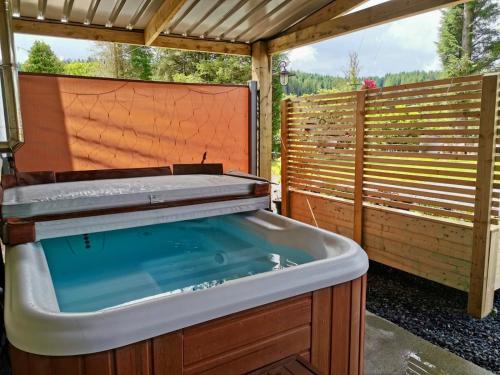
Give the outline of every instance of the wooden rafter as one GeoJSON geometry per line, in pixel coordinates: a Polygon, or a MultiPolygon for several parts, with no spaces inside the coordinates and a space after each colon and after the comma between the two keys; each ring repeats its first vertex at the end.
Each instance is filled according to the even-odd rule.
{"type": "Polygon", "coordinates": [[[316,11],[296,24],[285,31],[286,34],[300,30],[317,24],[322,22],[327,21],[345,14],[356,7],[366,2],[368,0],[335,0],[316,11]]]}
{"type": "MultiPolygon", "coordinates": [[[[109,42],[144,45],[144,36],[142,32],[136,31],[130,31],[70,24],[65,24],[57,22],[47,22],[33,21],[21,19],[13,19],[13,28],[14,32],[20,33],[40,35],[81,39],[109,42]]],[[[194,39],[159,35],[151,45],[156,47],[160,47],[178,49],[238,55],[250,55],[251,48],[249,44],[194,39]]]]}
{"type": "Polygon", "coordinates": [[[187,0],[164,0],[162,4],[158,10],[154,14],[148,23],[144,30],[144,45],[152,45],[156,38],[164,31],[168,24],[176,14],[181,7],[185,4],[187,0]]]}
{"type": "Polygon", "coordinates": [[[353,13],[347,14],[341,17],[336,18],[293,32],[271,39],[268,43],[268,51],[273,54],[323,40],[392,21],[408,17],[443,7],[455,5],[469,1],[467,0],[391,0],[384,3],[353,13]]]}

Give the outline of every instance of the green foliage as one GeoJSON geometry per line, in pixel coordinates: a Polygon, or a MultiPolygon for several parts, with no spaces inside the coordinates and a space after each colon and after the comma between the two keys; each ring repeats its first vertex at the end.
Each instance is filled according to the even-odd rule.
{"type": "Polygon", "coordinates": [[[96,61],[71,61],[66,63],[65,62],[63,69],[63,73],[68,75],[83,76],[96,76],[98,72],[99,67],[99,63],[96,61]]]}
{"type": "Polygon", "coordinates": [[[151,80],[153,75],[153,66],[152,62],[153,54],[152,49],[147,47],[141,46],[129,46],[128,50],[129,54],[130,67],[128,73],[132,77],[138,78],[142,80],[151,80]]]}
{"type": "Polygon", "coordinates": [[[209,55],[208,58],[201,60],[197,65],[197,72],[202,79],[206,82],[215,83],[236,83],[243,84],[247,82],[251,79],[251,60],[247,57],[243,57],[226,55],[222,55],[209,55]]]}
{"type": "Polygon", "coordinates": [[[498,19],[500,15],[500,4],[494,0],[476,0],[465,4],[458,5],[443,12],[440,29],[440,33],[438,45],[438,51],[445,70],[448,76],[457,76],[499,70],[500,50],[500,33],[498,29],[498,19]],[[468,9],[472,20],[466,27],[466,34],[472,41],[464,40],[464,9],[468,9]],[[470,55],[466,52],[469,47],[471,48],[470,55]]]}
{"type": "Polygon", "coordinates": [[[295,76],[291,77],[288,84],[285,88],[285,95],[294,95],[299,96],[318,93],[327,90],[336,90],[341,91],[346,87],[346,83],[344,77],[339,77],[314,73],[307,73],[299,71],[294,71],[295,76]]]}
{"type": "Polygon", "coordinates": [[[247,57],[191,52],[164,49],[159,51],[155,66],[155,79],[169,81],[195,82],[216,83],[223,84],[228,83],[245,84],[251,77],[251,60],[247,57]]]}
{"type": "Polygon", "coordinates": [[[21,71],[29,72],[44,73],[51,73],[55,74],[63,72],[63,64],[60,60],[54,53],[51,48],[47,43],[40,41],[35,41],[30,49],[28,57],[25,63],[21,64],[21,71]]]}
{"type": "MultiPolygon", "coordinates": [[[[161,49],[157,53],[154,64],[154,74],[153,76],[155,80],[170,81],[176,81],[175,76],[179,78],[197,75],[197,65],[202,59],[206,58],[205,54],[193,52],[165,49],[161,49]]],[[[196,82],[202,82],[201,77],[196,78],[196,82]]]]}
{"type": "Polygon", "coordinates": [[[134,79],[151,80],[153,76],[153,52],[151,48],[147,47],[115,43],[102,43],[96,46],[95,56],[99,64],[96,75],[101,76],[125,79],[134,79]]]}

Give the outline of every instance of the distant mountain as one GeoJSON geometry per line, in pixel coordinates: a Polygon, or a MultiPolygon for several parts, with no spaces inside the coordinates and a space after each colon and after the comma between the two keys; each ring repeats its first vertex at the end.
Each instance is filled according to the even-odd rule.
{"type": "MultiPolygon", "coordinates": [[[[308,94],[312,94],[331,91],[350,91],[354,89],[346,81],[343,77],[296,71],[294,76],[290,78],[288,84],[285,88],[285,94],[300,96],[308,94]]],[[[445,76],[444,72],[438,71],[409,71],[411,72],[389,73],[381,77],[379,76],[364,77],[360,80],[371,79],[375,81],[378,87],[383,87],[411,83],[420,82],[444,78],[445,76]]]]}

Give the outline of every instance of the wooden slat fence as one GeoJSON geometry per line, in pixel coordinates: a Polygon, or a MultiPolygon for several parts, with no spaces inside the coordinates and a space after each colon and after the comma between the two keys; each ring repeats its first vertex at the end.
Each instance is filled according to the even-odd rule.
{"type": "MultiPolygon", "coordinates": [[[[369,207],[386,209],[397,214],[460,225],[467,231],[467,245],[466,264],[460,264],[460,272],[456,263],[451,271],[439,270],[430,278],[420,263],[400,268],[463,290],[469,290],[469,275],[472,271],[473,257],[472,244],[473,228],[478,225],[475,215],[479,205],[475,179],[487,182],[488,172],[478,173],[477,169],[480,147],[488,147],[487,142],[481,146],[480,140],[490,126],[500,132],[500,120],[485,120],[481,107],[484,95],[483,75],[463,77],[350,92],[318,95],[284,100],[282,104],[282,181],[285,214],[293,217],[300,216],[300,194],[324,198],[352,205],[351,237],[365,245],[366,220],[362,219],[362,212],[369,207]],[[449,280],[458,280],[451,272],[460,273],[460,279],[455,283],[449,280]],[[296,206],[290,196],[290,192],[294,193],[296,206]]],[[[500,144],[495,141],[490,151],[496,154],[491,195],[491,224],[498,224],[500,199],[500,144]]],[[[449,255],[442,263],[465,262],[462,254],[458,256],[449,255]]],[[[387,251],[387,236],[383,235],[378,251],[387,251]]],[[[317,209],[311,216],[313,222],[327,213],[317,209]]],[[[411,245],[400,239],[400,245],[411,245]]],[[[387,263],[381,255],[377,260],[387,263]]]]}

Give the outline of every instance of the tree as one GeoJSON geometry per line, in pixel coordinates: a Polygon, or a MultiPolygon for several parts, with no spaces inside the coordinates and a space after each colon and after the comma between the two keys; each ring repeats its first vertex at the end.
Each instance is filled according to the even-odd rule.
{"type": "Polygon", "coordinates": [[[148,47],[137,46],[117,43],[102,43],[97,46],[95,57],[99,63],[99,67],[98,71],[99,75],[104,76],[123,79],[134,79],[151,80],[153,75],[153,51],[148,47]]]}
{"type": "Polygon", "coordinates": [[[360,67],[358,55],[356,52],[350,52],[349,55],[349,61],[347,66],[344,72],[346,82],[351,90],[356,90],[360,84],[359,74],[360,72],[360,67]]]}
{"type": "Polygon", "coordinates": [[[142,80],[151,80],[153,75],[153,53],[150,48],[142,46],[128,46],[128,48],[130,63],[129,71],[127,73],[128,76],[141,79],[142,80]]]}
{"type": "Polygon", "coordinates": [[[438,43],[438,52],[447,75],[456,76],[492,71],[499,69],[500,51],[500,33],[498,29],[497,21],[500,14],[500,5],[494,0],[477,0],[464,4],[458,5],[443,12],[438,43]]]}
{"type": "Polygon", "coordinates": [[[63,70],[64,74],[70,75],[81,76],[95,76],[98,74],[99,66],[99,62],[95,61],[71,61],[64,64],[63,70]]]}
{"type": "Polygon", "coordinates": [[[28,57],[25,63],[21,64],[21,70],[26,72],[47,73],[57,74],[63,72],[63,64],[59,58],[55,54],[47,43],[39,40],[35,41],[30,49],[28,57]]]}
{"type": "Polygon", "coordinates": [[[197,52],[188,52],[164,49],[159,51],[155,71],[155,78],[160,80],[190,82],[223,83],[243,84],[251,79],[251,58],[245,57],[197,52]]]}

